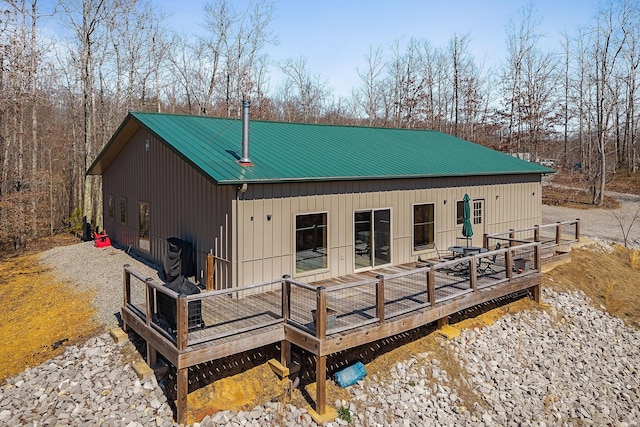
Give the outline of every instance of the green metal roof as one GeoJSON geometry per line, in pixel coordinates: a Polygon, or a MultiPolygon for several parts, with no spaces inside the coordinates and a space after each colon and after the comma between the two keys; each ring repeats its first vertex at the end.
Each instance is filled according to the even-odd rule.
{"type": "Polygon", "coordinates": [[[318,181],[487,175],[552,173],[552,169],[528,162],[438,131],[288,123],[251,120],[250,125],[250,156],[253,166],[242,166],[237,161],[242,153],[242,120],[195,116],[131,112],[89,169],[88,174],[100,174],[105,170],[136,129],[141,126],[153,133],[179,155],[216,182],[222,184],[285,181],[318,181]]]}

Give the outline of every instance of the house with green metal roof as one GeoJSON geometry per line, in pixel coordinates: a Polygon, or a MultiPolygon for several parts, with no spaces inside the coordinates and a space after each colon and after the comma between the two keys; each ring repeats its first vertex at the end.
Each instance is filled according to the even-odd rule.
{"type": "Polygon", "coordinates": [[[541,222],[541,177],[552,170],[437,131],[250,121],[247,103],[241,120],[198,116],[131,112],[86,173],[103,176],[104,227],[114,241],[153,261],[162,263],[170,236],[190,242],[195,253],[196,275],[203,275],[208,253],[216,255],[216,287],[220,289],[271,280],[287,274],[310,282],[388,265],[402,264],[435,256],[437,250],[456,244],[461,236],[463,196],[470,195],[473,230],[472,244],[481,247],[484,233],[531,227],[541,222]]]}

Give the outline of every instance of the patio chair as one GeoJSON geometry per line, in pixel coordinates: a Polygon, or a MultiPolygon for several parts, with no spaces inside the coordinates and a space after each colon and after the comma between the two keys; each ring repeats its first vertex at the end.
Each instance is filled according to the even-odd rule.
{"type": "MultiPolygon", "coordinates": [[[[480,262],[477,267],[478,273],[485,275],[489,273],[497,273],[493,266],[497,266],[496,262],[497,254],[495,254],[490,257],[481,258],[480,262]]],[[[494,250],[498,250],[501,249],[501,244],[497,243],[494,250]]]]}

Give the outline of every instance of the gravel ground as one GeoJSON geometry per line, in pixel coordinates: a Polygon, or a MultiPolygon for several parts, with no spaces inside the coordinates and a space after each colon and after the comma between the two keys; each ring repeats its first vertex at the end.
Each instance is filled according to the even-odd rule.
{"type": "Polygon", "coordinates": [[[52,267],[57,276],[68,281],[69,285],[85,289],[97,289],[94,302],[97,311],[96,316],[97,320],[108,328],[119,326],[120,312],[123,302],[123,265],[128,264],[146,277],[150,277],[158,281],[162,268],[147,261],[129,254],[123,249],[113,247],[97,248],[93,246],[93,242],[84,242],[73,245],[58,247],[42,252],[41,257],[42,261],[52,267]]]}
{"type": "Polygon", "coordinates": [[[607,241],[624,244],[624,233],[628,236],[627,246],[640,248],[640,217],[634,221],[634,216],[640,212],[640,196],[610,192],[606,192],[607,195],[619,201],[621,207],[612,211],[601,209],[577,209],[554,206],[543,205],[542,214],[542,224],[548,224],[557,222],[577,219],[581,219],[581,234],[586,237],[597,238],[607,241]],[[621,221],[616,220],[616,215],[621,221]]]}

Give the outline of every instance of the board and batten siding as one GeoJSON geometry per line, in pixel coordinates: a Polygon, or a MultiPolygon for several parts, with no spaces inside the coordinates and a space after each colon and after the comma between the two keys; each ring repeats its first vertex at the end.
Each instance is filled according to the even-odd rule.
{"type": "Polygon", "coordinates": [[[309,282],[354,273],[354,212],[359,210],[391,208],[392,264],[398,264],[416,261],[419,256],[427,258],[436,256],[435,249],[418,252],[413,251],[413,204],[434,203],[435,243],[441,249],[456,244],[461,235],[461,225],[456,224],[456,202],[461,200],[466,192],[474,200],[483,200],[483,230],[474,229],[475,244],[482,241],[482,234],[534,226],[541,221],[541,189],[540,174],[527,175],[484,176],[440,178],[288,183],[249,184],[246,192],[238,199],[238,252],[239,284],[249,284],[272,280],[287,274],[300,280],[309,282]],[[295,216],[299,214],[327,212],[328,242],[328,269],[295,275],[295,216]]]}
{"type": "MultiPolygon", "coordinates": [[[[210,250],[222,258],[231,259],[232,200],[235,196],[236,187],[215,185],[143,128],[139,128],[117,157],[103,174],[104,216],[104,227],[115,242],[161,265],[166,252],[166,238],[177,237],[192,243],[196,256],[197,280],[206,267],[206,256],[210,250]],[[149,202],[150,252],[139,248],[139,229],[138,202],[149,202]],[[120,222],[120,200],[124,197],[127,203],[126,223],[120,222]],[[114,218],[109,218],[108,201],[110,195],[114,197],[114,218]]],[[[217,284],[218,288],[232,285],[230,280],[225,284],[217,284]]]]}

